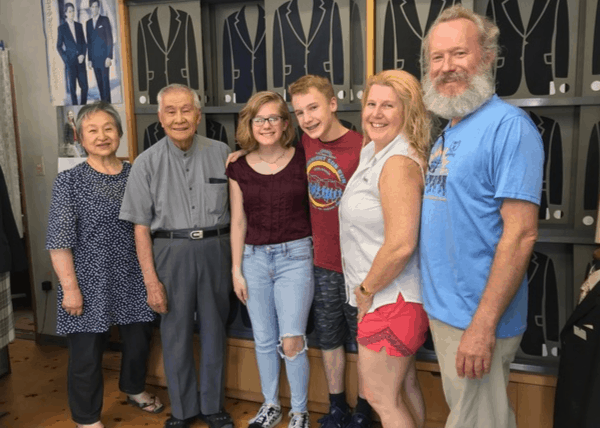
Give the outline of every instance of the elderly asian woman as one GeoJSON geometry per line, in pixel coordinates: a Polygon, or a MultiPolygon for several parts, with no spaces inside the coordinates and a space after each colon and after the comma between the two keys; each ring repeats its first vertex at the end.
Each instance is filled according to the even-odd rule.
{"type": "Polygon", "coordinates": [[[417,245],[419,232],[421,200],[424,187],[424,173],[430,140],[430,120],[423,103],[420,84],[413,76],[403,71],[387,70],[369,78],[363,98],[362,121],[366,144],[361,151],[359,166],[350,180],[342,197],[340,208],[340,233],[344,276],[351,305],[358,306],[358,365],[365,387],[367,399],[380,416],[384,428],[400,427],[411,428],[423,426],[424,418],[423,398],[416,378],[415,353],[424,342],[428,326],[428,320],[421,303],[421,283],[417,245]]]}
{"type": "Polygon", "coordinates": [[[103,398],[102,355],[108,339],[109,327],[118,325],[122,346],[122,359],[119,387],[126,395],[129,403],[147,412],[159,413],[165,406],[154,396],[145,391],[146,364],[155,313],[149,308],[141,270],[137,261],[132,224],[118,219],[120,207],[131,166],[118,159],[116,154],[123,132],[119,115],[110,104],[101,101],[81,107],[76,122],[77,134],[88,155],[86,161],[69,170],[59,173],[55,181],[50,208],[46,245],[59,281],[57,309],[57,333],[66,334],[69,348],[68,379],[68,397],[72,418],[78,427],[104,427],[100,420],[103,398]]]}

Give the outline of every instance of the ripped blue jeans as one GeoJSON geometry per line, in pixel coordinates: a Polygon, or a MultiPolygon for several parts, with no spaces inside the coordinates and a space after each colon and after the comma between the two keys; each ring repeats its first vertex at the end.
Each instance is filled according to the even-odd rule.
{"type": "Polygon", "coordinates": [[[285,360],[287,377],[290,385],[292,412],[307,412],[307,400],[309,376],[309,365],[305,332],[314,291],[312,237],[301,239],[273,245],[245,245],[243,258],[242,271],[247,283],[248,293],[247,309],[251,320],[262,391],[266,403],[279,405],[278,389],[281,357],[285,360]],[[281,338],[300,336],[303,341],[303,349],[291,357],[284,355],[281,338]]]}

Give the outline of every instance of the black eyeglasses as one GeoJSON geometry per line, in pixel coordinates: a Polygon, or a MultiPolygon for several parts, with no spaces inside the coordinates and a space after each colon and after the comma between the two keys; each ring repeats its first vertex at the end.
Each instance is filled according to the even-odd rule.
{"type": "Polygon", "coordinates": [[[263,126],[267,120],[271,125],[275,125],[277,124],[282,120],[282,116],[271,116],[267,118],[259,117],[255,117],[251,119],[252,123],[256,126],[263,126]]]}

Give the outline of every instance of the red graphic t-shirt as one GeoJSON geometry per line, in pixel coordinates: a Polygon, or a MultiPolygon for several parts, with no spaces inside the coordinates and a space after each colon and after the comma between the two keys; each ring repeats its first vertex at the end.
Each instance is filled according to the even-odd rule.
{"type": "Polygon", "coordinates": [[[350,130],[340,138],[331,142],[324,143],[317,139],[310,138],[307,134],[303,134],[302,141],[306,156],[309,193],[309,200],[314,249],[314,265],[320,267],[342,273],[339,231],[338,207],[344,190],[350,178],[358,166],[363,137],[357,132],[350,130]]]}

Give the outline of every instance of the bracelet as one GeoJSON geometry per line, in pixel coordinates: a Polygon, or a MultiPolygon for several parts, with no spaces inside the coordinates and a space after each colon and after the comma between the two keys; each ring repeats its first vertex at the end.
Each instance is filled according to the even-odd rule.
{"type": "Polygon", "coordinates": [[[359,287],[360,292],[364,295],[364,296],[369,297],[373,296],[373,293],[368,291],[363,285],[362,283],[359,287]]]}

